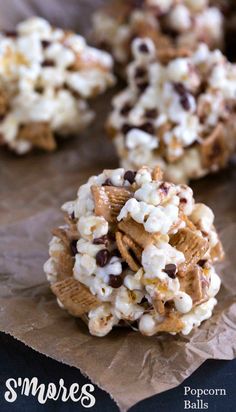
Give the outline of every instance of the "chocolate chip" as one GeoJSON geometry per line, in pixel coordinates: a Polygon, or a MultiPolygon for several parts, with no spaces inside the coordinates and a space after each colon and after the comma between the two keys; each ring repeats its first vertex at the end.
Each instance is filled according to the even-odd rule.
{"type": "Polygon", "coordinates": [[[175,264],[167,264],[165,267],[164,272],[168,274],[167,275],[171,278],[174,279],[176,278],[176,274],[177,268],[175,264]]]}
{"type": "Polygon", "coordinates": [[[96,255],[96,262],[98,266],[103,267],[108,263],[111,257],[110,253],[107,249],[103,249],[99,251],[96,255]]]}
{"type": "Polygon", "coordinates": [[[145,82],[139,83],[137,86],[141,93],[142,92],[143,93],[145,91],[149,84],[146,80],[145,82]]]}
{"type": "Polygon", "coordinates": [[[0,122],[4,120],[6,116],[6,114],[0,114],[0,122]]]}
{"type": "Polygon", "coordinates": [[[51,67],[55,65],[54,61],[49,59],[47,59],[43,61],[41,65],[43,67],[51,67]]]}
{"type": "Polygon", "coordinates": [[[74,211],[73,211],[70,216],[71,220],[75,220],[75,215],[74,211]]]}
{"type": "Polygon", "coordinates": [[[183,198],[180,198],[180,203],[186,204],[187,203],[187,199],[183,198]]]}
{"type": "Polygon", "coordinates": [[[121,276],[117,275],[109,275],[109,280],[108,284],[113,288],[118,288],[122,286],[123,282],[123,280],[121,276]]]}
{"type": "Polygon", "coordinates": [[[74,256],[78,253],[77,248],[77,241],[79,240],[73,240],[70,242],[70,246],[73,257],[74,256]]]}
{"type": "Polygon", "coordinates": [[[141,43],[139,47],[139,51],[142,53],[146,53],[145,54],[149,53],[149,49],[147,45],[145,43],[141,43]]]}
{"type": "Polygon", "coordinates": [[[154,119],[158,116],[158,110],[154,108],[155,109],[150,109],[146,110],[145,115],[145,117],[149,118],[154,119]]]}
{"type": "Polygon", "coordinates": [[[169,187],[165,182],[163,183],[159,186],[159,189],[162,191],[167,195],[169,191],[169,187]]]}
{"type": "Polygon", "coordinates": [[[50,46],[51,42],[47,40],[42,40],[41,42],[42,46],[44,49],[50,46]]]}
{"type": "Polygon", "coordinates": [[[187,91],[187,90],[183,83],[177,82],[179,83],[174,83],[173,86],[174,86],[174,90],[181,96],[182,96],[186,95],[187,91]]]}
{"type": "Polygon", "coordinates": [[[101,185],[104,186],[114,186],[111,180],[112,179],[107,178],[103,184],[101,185]]]}
{"type": "Polygon", "coordinates": [[[188,95],[184,95],[186,96],[181,96],[180,98],[180,102],[183,108],[187,111],[189,111],[191,107],[190,105],[190,101],[189,100],[188,95]]]}
{"type": "Polygon", "coordinates": [[[111,251],[111,256],[114,257],[112,256],[117,257],[121,257],[120,251],[117,249],[115,249],[111,251]]]}
{"type": "Polygon", "coordinates": [[[145,123],[138,128],[141,129],[143,131],[144,131],[149,134],[154,135],[155,133],[155,129],[153,125],[151,124],[153,123],[147,122],[145,123]]]}
{"type": "Polygon", "coordinates": [[[126,171],[124,175],[124,180],[126,180],[131,184],[133,184],[135,180],[136,172],[134,171],[128,170],[130,171],[126,171]]]}
{"type": "Polygon", "coordinates": [[[142,78],[147,74],[147,73],[146,69],[140,66],[138,66],[135,71],[134,77],[137,79],[142,78]]]}
{"type": "Polygon", "coordinates": [[[109,239],[108,235],[104,235],[104,236],[99,237],[101,238],[96,238],[93,240],[93,244],[97,245],[101,245],[103,244],[107,247],[110,242],[109,243],[109,239]]]}
{"type": "Polygon", "coordinates": [[[198,265],[202,267],[204,267],[204,266],[207,261],[206,259],[202,259],[198,261],[198,265]]]}
{"type": "Polygon", "coordinates": [[[5,32],[4,30],[4,35],[7,37],[17,37],[18,35],[17,31],[12,31],[14,30],[10,31],[6,30],[5,32]]]}
{"type": "Polygon", "coordinates": [[[126,116],[127,116],[132,108],[132,106],[128,103],[127,103],[121,108],[120,113],[121,115],[126,116]]]}
{"type": "Polygon", "coordinates": [[[126,135],[129,131],[133,129],[133,126],[130,125],[126,123],[124,123],[121,130],[124,135],[126,135]]]}
{"type": "Polygon", "coordinates": [[[183,83],[174,83],[173,86],[174,86],[174,90],[179,94],[180,98],[180,103],[185,110],[188,111],[189,111],[191,107],[190,105],[190,101],[188,96],[188,92],[186,88],[183,83]]]}

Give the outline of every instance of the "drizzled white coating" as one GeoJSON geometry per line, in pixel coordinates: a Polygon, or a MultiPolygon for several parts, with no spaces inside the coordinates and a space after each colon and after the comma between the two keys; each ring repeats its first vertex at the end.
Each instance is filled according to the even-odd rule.
{"type": "MultiPolygon", "coordinates": [[[[113,109],[108,120],[108,132],[111,128],[114,140],[122,166],[126,168],[139,168],[143,163],[150,166],[159,165],[164,170],[166,178],[176,182],[185,182],[192,178],[201,177],[224,166],[214,162],[214,156],[208,166],[203,162],[202,146],[205,140],[213,131],[220,122],[227,128],[228,122],[234,113],[229,107],[236,104],[236,66],[228,62],[219,50],[210,51],[205,44],[200,44],[196,50],[188,57],[174,58],[165,65],[160,63],[153,53],[150,46],[151,39],[135,39],[132,44],[134,60],[128,67],[128,87],[113,99],[113,109]],[[140,49],[140,42],[152,51],[143,53],[140,49]],[[141,79],[145,84],[145,89],[140,89],[141,79]],[[128,105],[129,111],[123,111],[128,105]],[[144,54],[146,60],[142,59],[144,54]]],[[[226,132],[225,142],[226,156],[230,156],[236,141],[235,136],[231,137],[229,132],[226,132]]]]}
{"type": "Polygon", "coordinates": [[[55,28],[42,18],[33,17],[17,25],[16,34],[11,36],[0,32],[0,82],[10,95],[10,108],[0,123],[0,132],[4,140],[12,149],[21,154],[30,150],[32,146],[31,142],[17,138],[20,126],[33,122],[45,122],[49,124],[52,131],[64,136],[76,133],[87,126],[92,121],[94,114],[85,100],[105,91],[107,87],[114,83],[114,78],[112,74],[112,57],[105,52],[89,47],[83,37],[74,33],[55,28]]]}
{"type": "MultiPolygon", "coordinates": [[[[209,208],[202,204],[195,204],[192,191],[187,185],[176,185],[161,181],[153,181],[152,170],[147,167],[143,167],[137,171],[135,178],[135,190],[131,199],[127,201],[120,213],[117,222],[131,217],[137,222],[143,224],[145,231],[149,233],[154,233],[152,227],[146,227],[148,220],[154,214],[161,210],[159,230],[156,226],[155,233],[159,232],[159,236],[155,242],[146,246],[142,252],[140,269],[136,272],[122,266],[124,259],[115,253],[117,246],[114,237],[110,237],[111,225],[101,216],[96,216],[94,209],[95,205],[90,189],[94,185],[102,186],[108,180],[118,187],[129,188],[131,184],[126,177],[124,169],[106,170],[98,176],[91,177],[88,182],[80,187],[76,200],[63,205],[63,211],[75,219],[78,230],[78,238],[73,270],[73,277],[87,287],[99,300],[101,304],[96,308],[87,312],[88,326],[91,334],[98,336],[103,336],[110,332],[112,328],[122,320],[129,324],[137,321],[140,332],[148,336],[155,334],[165,317],[154,310],[152,305],[157,298],[164,303],[170,303],[183,322],[183,334],[188,333],[211,315],[214,306],[216,302],[215,297],[220,287],[220,280],[210,260],[210,248],[204,258],[207,262],[207,267],[201,272],[206,284],[205,302],[201,302],[196,306],[191,297],[181,289],[181,283],[178,276],[169,276],[167,267],[173,265],[177,270],[185,261],[185,255],[170,244],[171,233],[177,233],[180,228],[184,228],[186,224],[184,220],[180,218],[180,214],[184,213],[196,227],[199,236],[202,236],[201,229],[209,239],[215,238],[218,243],[218,238],[213,225],[214,216],[209,208]],[[110,259],[106,264],[101,266],[96,256],[105,249],[110,252],[110,259]],[[122,283],[117,287],[109,281],[111,276],[122,279],[122,283]],[[176,210],[173,220],[167,209],[172,205],[176,210]],[[108,235],[105,245],[101,240],[104,235],[108,235]]],[[[43,267],[50,283],[55,283],[59,274],[58,255],[66,249],[61,240],[54,236],[50,244],[49,251],[50,257],[43,267]]],[[[211,244],[209,240],[209,249],[211,244]]]]}

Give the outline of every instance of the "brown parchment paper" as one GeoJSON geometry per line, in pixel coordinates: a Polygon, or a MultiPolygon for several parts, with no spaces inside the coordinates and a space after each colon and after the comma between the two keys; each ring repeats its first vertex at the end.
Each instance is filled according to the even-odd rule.
{"type": "MultiPolygon", "coordinates": [[[[48,256],[48,242],[51,236],[50,231],[54,226],[62,222],[60,207],[63,202],[74,198],[79,185],[87,180],[90,175],[98,173],[104,168],[118,167],[118,162],[111,142],[105,139],[103,131],[103,122],[110,107],[111,92],[94,102],[94,107],[97,111],[97,122],[85,133],[77,139],[62,142],[56,154],[33,153],[21,159],[1,149],[0,158],[0,330],[10,334],[36,350],[62,362],[77,367],[92,380],[111,395],[123,411],[145,398],[177,386],[207,359],[233,359],[236,354],[236,246],[235,238],[236,222],[235,193],[236,169],[234,164],[226,171],[218,175],[209,177],[193,184],[193,188],[198,201],[204,201],[214,209],[216,216],[216,223],[226,250],[226,260],[218,269],[222,277],[223,284],[219,297],[219,303],[212,318],[187,337],[176,337],[164,335],[148,338],[142,336],[133,331],[116,329],[107,337],[101,339],[90,336],[84,324],[68,315],[58,307],[45,279],[42,267],[48,256]]],[[[88,18],[93,8],[100,2],[93,0],[54,0],[46,1],[0,0],[0,26],[6,28],[28,15],[39,14],[48,18],[53,22],[65,26],[80,27],[83,31],[89,27],[88,18]]]]}

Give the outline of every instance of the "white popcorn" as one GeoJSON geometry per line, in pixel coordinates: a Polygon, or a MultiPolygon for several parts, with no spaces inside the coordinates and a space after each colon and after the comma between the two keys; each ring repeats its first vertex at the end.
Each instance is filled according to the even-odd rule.
{"type": "Polygon", "coordinates": [[[134,128],[128,132],[126,139],[126,144],[129,149],[133,149],[140,146],[144,146],[150,150],[154,149],[158,147],[158,140],[147,133],[141,130],[137,129],[134,128]]]}
{"type": "Polygon", "coordinates": [[[190,29],[191,25],[192,25],[190,12],[187,7],[182,4],[177,4],[171,11],[168,17],[168,23],[172,29],[176,30],[180,32],[190,29]]]}
{"type": "Polygon", "coordinates": [[[101,337],[106,335],[110,332],[112,328],[118,321],[116,317],[111,313],[111,309],[109,305],[105,304],[104,304],[95,309],[90,311],[89,314],[89,322],[88,324],[90,333],[97,336],[101,337]]]}
{"type": "Polygon", "coordinates": [[[204,204],[200,203],[196,203],[194,207],[191,217],[192,221],[204,231],[207,233],[209,233],[212,227],[214,219],[214,215],[212,211],[209,207],[204,204]]]}
{"type": "Polygon", "coordinates": [[[82,236],[83,236],[88,239],[93,238],[93,239],[98,238],[108,233],[108,223],[103,217],[95,216],[89,216],[87,217],[81,216],[78,223],[78,230],[82,236]]]}
{"type": "Polygon", "coordinates": [[[217,302],[215,298],[210,298],[208,301],[201,304],[192,309],[190,313],[183,315],[181,319],[184,323],[184,328],[182,331],[183,335],[186,335],[190,333],[193,328],[194,327],[198,327],[203,321],[208,319],[212,316],[212,312],[217,302]]]}

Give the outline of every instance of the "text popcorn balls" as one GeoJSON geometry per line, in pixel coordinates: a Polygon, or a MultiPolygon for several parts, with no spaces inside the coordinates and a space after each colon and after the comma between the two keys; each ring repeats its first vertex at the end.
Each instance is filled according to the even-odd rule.
{"type": "Polygon", "coordinates": [[[152,40],[145,38],[133,40],[132,47],[134,59],[127,69],[128,84],[126,88],[113,99],[113,109],[109,117],[107,125],[108,132],[114,140],[120,160],[122,166],[128,169],[136,169],[145,164],[152,167],[156,165],[161,166],[166,178],[178,183],[186,182],[190,179],[195,179],[216,171],[226,166],[230,157],[235,150],[236,138],[236,65],[231,64],[219,50],[210,51],[205,43],[200,44],[195,51],[166,49],[161,60],[157,57],[156,48],[152,40]]]}
{"type": "Polygon", "coordinates": [[[109,333],[115,325],[128,325],[138,328],[142,334],[150,336],[159,332],[180,333],[187,334],[204,320],[211,317],[213,309],[217,302],[215,297],[220,287],[220,281],[213,264],[223,258],[223,250],[214,226],[214,215],[210,208],[201,203],[195,203],[191,189],[185,185],[177,185],[163,181],[160,168],[151,169],[143,167],[136,172],[122,169],[106,170],[100,175],[91,177],[88,182],[80,187],[76,200],[64,204],[62,208],[65,213],[66,224],[55,230],[49,249],[50,257],[44,267],[53,292],[58,297],[58,304],[71,314],[87,321],[90,333],[97,336],[103,336],[109,333]]]}
{"type": "Polygon", "coordinates": [[[103,8],[94,14],[94,39],[97,45],[103,47],[111,52],[119,66],[124,67],[130,59],[131,53],[131,44],[134,38],[139,37],[150,37],[158,48],[158,52],[161,56],[167,47],[181,48],[186,47],[193,49],[200,42],[204,42],[211,48],[222,48],[224,41],[224,29],[223,31],[224,17],[219,7],[211,6],[209,0],[124,0],[113,0],[103,8]]]}
{"type": "Polygon", "coordinates": [[[107,87],[113,85],[114,79],[112,72],[113,61],[110,55],[104,52],[88,46],[84,38],[74,33],[53,27],[44,19],[35,17],[18,24],[15,32],[1,32],[0,37],[0,143],[4,144],[19,154],[25,153],[35,147],[50,151],[56,148],[55,135],[66,136],[76,134],[87,126],[92,121],[94,114],[88,106],[87,100],[105,91],[107,87]]]}

